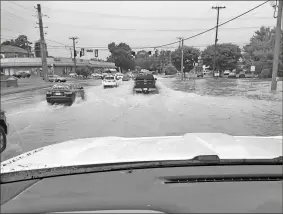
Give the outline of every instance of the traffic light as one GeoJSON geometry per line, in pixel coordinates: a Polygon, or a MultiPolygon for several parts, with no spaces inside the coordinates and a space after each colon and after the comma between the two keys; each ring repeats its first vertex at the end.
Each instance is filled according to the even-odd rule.
{"type": "Polygon", "coordinates": [[[75,49],[74,51],[74,57],[78,56],[77,55],[77,53],[75,49]]]}
{"type": "Polygon", "coordinates": [[[151,53],[153,52],[149,51],[148,53],[151,57],[151,53]]]}
{"type": "Polygon", "coordinates": [[[95,57],[98,57],[98,49],[95,49],[95,57]]]}
{"type": "Polygon", "coordinates": [[[84,48],[82,48],[80,52],[80,57],[84,56],[85,55],[84,52],[84,48]]]}

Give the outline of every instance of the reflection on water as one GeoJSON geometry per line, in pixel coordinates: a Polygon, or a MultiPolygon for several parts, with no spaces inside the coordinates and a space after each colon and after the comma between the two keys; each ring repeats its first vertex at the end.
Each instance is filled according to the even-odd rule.
{"type": "Polygon", "coordinates": [[[282,81],[278,82],[277,92],[273,93],[270,93],[271,84],[271,80],[247,79],[241,79],[219,78],[216,79],[212,78],[205,79],[191,79],[182,81],[175,79],[171,85],[173,89],[188,92],[195,93],[199,95],[222,96],[231,96],[244,97],[252,99],[271,100],[278,101],[282,101],[282,81]]]}

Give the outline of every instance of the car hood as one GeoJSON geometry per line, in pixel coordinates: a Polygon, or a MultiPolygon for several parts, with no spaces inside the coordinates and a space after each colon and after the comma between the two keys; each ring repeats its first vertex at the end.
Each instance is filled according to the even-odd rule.
{"type": "Polygon", "coordinates": [[[270,159],[275,157],[282,156],[282,136],[265,137],[247,136],[232,136],[220,133],[189,133],[182,136],[142,137],[136,138],[111,137],[78,139],[55,144],[33,150],[12,158],[1,163],[1,173],[25,170],[58,167],[78,165],[99,164],[146,161],[167,160],[179,160],[190,159],[200,155],[217,155],[222,159],[270,159]]]}

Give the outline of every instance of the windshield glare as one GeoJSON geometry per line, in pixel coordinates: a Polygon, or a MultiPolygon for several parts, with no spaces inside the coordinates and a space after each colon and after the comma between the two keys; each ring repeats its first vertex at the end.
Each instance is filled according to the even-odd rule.
{"type": "Polygon", "coordinates": [[[281,146],[269,139],[252,140],[247,137],[261,137],[282,136],[282,81],[283,71],[282,38],[278,37],[282,31],[276,27],[278,11],[268,3],[252,1],[223,1],[223,8],[217,9],[218,2],[192,1],[152,2],[132,1],[124,4],[120,2],[72,1],[65,2],[49,1],[35,3],[31,1],[1,1],[1,110],[5,111],[8,127],[2,123],[1,143],[6,146],[1,155],[2,162],[38,148],[47,147],[52,153],[43,150],[29,157],[17,160],[17,168],[29,160],[28,167],[37,168],[36,163],[44,163],[43,167],[60,163],[61,166],[89,162],[108,162],[117,163],[124,159],[130,162],[137,160],[189,159],[201,153],[220,154],[225,157],[270,157],[282,151],[281,146]],[[43,17],[40,22],[38,12],[43,17]],[[247,138],[238,141],[238,137],[247,138]]]}

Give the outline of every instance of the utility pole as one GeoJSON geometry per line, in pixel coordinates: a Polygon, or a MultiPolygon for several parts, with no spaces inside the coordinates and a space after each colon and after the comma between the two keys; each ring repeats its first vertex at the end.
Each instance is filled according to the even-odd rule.
{"type": "Polygon", "coordinates": [[[184,80],[185,78],[185,74],[183,70],[184,65],[183,67],[183,60],[184,62],[183,57],[183,51],[184,41],[183,37],[178,37],[179,40],[180,38],[181,46],[181,74],[183,77],[184,80]]]}
{"type": "Polygon", "coordinates": [[[276,31],[275,42],[274,54],[273,61],[272,81],[271,86],[271,91],[275,91],[277,88],[277,77],[279,60],[280,52],[280,46],[282,48],[280,45],[281,35],[281,27],[282,15],[283,5],[282,7],[283,1],[281,0],[279,0],[277,19],[276,31]]]}
{"type": "Polygon", "coordinates": [[[37,9],[36,7],[38,14],[39,23],[40,37],[40,42],[41,52],[42,66],[42,70],[44,77],[44,79],[47,83],[48,79],[48,67],[47,63],[46,48],[46,44],[44,39],[43,24],[42,20],[41,5],[39,4],[37,4],[37,9]]]}
{"type": "Polygon", "coordinates": [[[76,55],[75,44],[75,40],[79,38],[76,37],[72,37],[68,38],[73,40],[73,44],[74,58],[74,73],[76,73],[76,55]]]}
{"type": "Polygon", "coordinates": [[[169,64],[172,64],[172,58],[171,60],[172,56],[172,51],[170,49],[169,56],[169,64]]]}
{"type": "Polygon", "coordinates": [[[218,33],[219,17],[219,11],[220,9],[224,9],[227,7],[223,6],[224,7],[220,6],[218,6],[214,7],[213,5],[212,9],[217,9],[217,19],[216,32],[215,41],[214,48],[214,52],[213,67],[213,77],[215,77],[216,61],[216,57],[217,51],[216,53],[217,45],[218,37],[218,33]]]}

